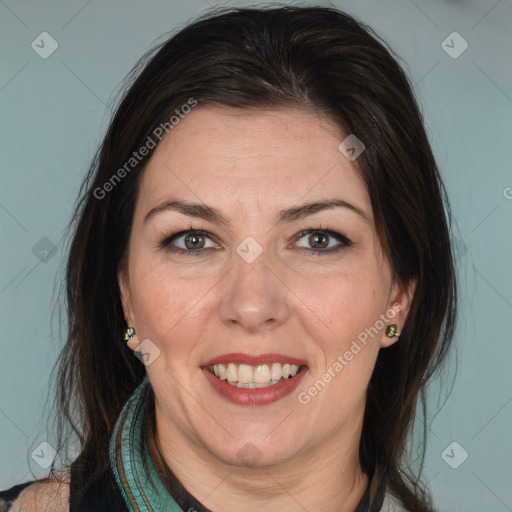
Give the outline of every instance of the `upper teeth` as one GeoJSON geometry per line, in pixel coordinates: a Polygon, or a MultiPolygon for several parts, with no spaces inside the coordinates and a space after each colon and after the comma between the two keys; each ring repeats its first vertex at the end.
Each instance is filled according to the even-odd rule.
{"type": "Polygon", "coordinates": [[[227,363],[229,364],[216,364],[209,368],[219,379],[234,383],[247,384],[276,383],[282,378],[294,377],[298,372],[299,366],[287,363],[285,364],[278,363],[266,364],[262,364],[255,366],[244,364],[227,363]]]}

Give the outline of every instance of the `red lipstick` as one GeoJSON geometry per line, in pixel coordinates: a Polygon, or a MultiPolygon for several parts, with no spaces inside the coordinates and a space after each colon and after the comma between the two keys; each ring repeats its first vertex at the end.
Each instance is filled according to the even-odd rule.
{"type": "Polygon", "coordinates": [[[307,368],[306,361],[281,354],[276,354],[270,353],[258,355],[253,355],[237,353],[232,353],[218,356],[207,361],[202,367],[203,374],[216,392],[223,398],[234,404],[241,405],[268,405],[277,401],[292,393],[307,372],[307,368]],[[280,363],[284,364],[288,363],[294,365],[299,366],[299,371],[295,376],[282,379],[276,383],[260,388],[254,388],[238,387],[216,377],[208,368],[217,364],[229,364],[227,363],[242,364],[253,366],[264,364],[280,363]]]}

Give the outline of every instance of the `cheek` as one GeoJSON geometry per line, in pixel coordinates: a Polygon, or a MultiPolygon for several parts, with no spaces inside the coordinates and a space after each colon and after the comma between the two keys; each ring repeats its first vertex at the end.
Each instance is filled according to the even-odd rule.
{"type": "Polygon", "coordinates": [[[307,388],[302,390],[308,398],[319,396],[319,400],[314,402],[320,416],[327,425],[335,426],[346,419],[346,414],[359,408],[363,402],[379,350],[380,331],[373,330],[381,314],[386,311],[386,283],[376,271],[366,268],[366,272],[360,272],[339,274],[323,281],[317,281],[316,293],[310,295],[310,300],[316,307],[312,308],[330,329],[321,329],[325,334],[318,337],[318,329],[314,337],[322,356],[315,361],[319,365],[313,369],[312,379],[307,388]],[[338,416],[333,415],[331,404],[336,404],[338,416]]]}
{"type": "Polygon", "coordinates": [[[307,304],[329,327],[331,332],[341,343],[356,336],[360,332],[366,328],[374,325],[380,314],[384,312],[387,302],[388,281],[386,275],[381,274],[375,266],[361,264],[340,272],[333,272],[324,276],[315,276],[314,282],[308,279],[302,280],[303,292],[298,292],[307,297],[307,304]]]}
{"type": "Polygon", "coordinates": [[[134,308],[137,313],[137,321],[141,334],[155,342],[164,351],[172,351],[174,360],[181,359],[180,354],[188,354],[198,338],[204,323],[201,319],[202,313],[201,299],[206,295],[211,287],[210,281],[206,279],[183,279],[175,276],[169,268],[154,268],[149,272],[138,275],[134,272],[132,291],[134,296],[134,308]]]}
{"type": "MultiPolygon", "coordinates": [[[[315,320],[311,317],[311,325],[305,328],[315,333],[314,338],[323,356],[316,361],[318,365],[314,370],[315,379],[319,378],[321,382],[317,387],[321,390],[325,384],[326,391],[322,393],[323,399],[317,402],[318,408],[323,403],[336,403],[348,410],[354,409],[363,398],[379,352],[380,329],[375,330],[375,326],[387,305],[387,294],[389,283],[386,269],[360,260],[345,268],[343,272],[333,272],[328,276],[316,276],[315,286],[309,286],[308,304],[315,313],[330,329],[320,329],[324,334],[320,336],[310,327],[315,320]]],[[[305,392],[318,393],[316,388],[305,392]]],[[[378,327],[383,327],[379,322],[378,327]]]]}

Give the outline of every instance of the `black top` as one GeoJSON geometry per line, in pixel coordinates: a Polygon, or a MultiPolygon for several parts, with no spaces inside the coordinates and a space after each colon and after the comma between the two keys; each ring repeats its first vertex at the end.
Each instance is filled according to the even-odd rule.
{"type": "MultiPolygon", "coordinates": [[[[76,471],[76,463],[72,463],[71,468],[70,491],[70,507],[69,512],[129,512],[117,484],[111,468],[105,473],[80,496],[81,482],[76,471]]],[[[182,487],[176,478],[176,487],[181,491],[172,496],[184,511],[194,509],[198,512],[211,512],[182,487]]],[[[13,487],[4,491],[0,491],[0,512],[8,512],[13,501],[18,497],[22,490],[34,483],[43,480],[34,480],[13,487]]],[[[370,510],[368,505],[370,484],[355,512],[377,512],[381,509],[384,496],[383,488],[381,489],[375,506],[370,510]]]]}
{"type": "MultiPolygon", "coordinates": [[[[128,510],[114,477],[111,468],[95,482],[87,488],[85,494],[81,493],[82,485],[83,480],[78,477],[77,472],[77,465],[75,461],[71,466],[70,491],[70,512],[127,512],[128,510]]],[[[0,491],[0,512],[8,512],[12,504],[18,497],[25,488],[34,483],[43,481],[43,479],[26,482],[15,486],[5,491],[0,491]]]]}

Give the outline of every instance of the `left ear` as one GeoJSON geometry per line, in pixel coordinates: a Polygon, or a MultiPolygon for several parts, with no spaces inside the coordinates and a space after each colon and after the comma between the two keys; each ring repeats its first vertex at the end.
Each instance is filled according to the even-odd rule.
{"type": "MultiPolygon", "coordinates": [[[[137,333],[137,326],[132,306],[130,289],[127,275],[124,270],[119,270],[117,276],[124,316],[126,324],[130,327],[133,327],[137,333]]],[[[136,333],[128,343],[127,341],[127,345],[130,349],[134,350],[138,347],[139,343],[136,333]]]]}
{"type": "Polygon", "coordinates": [[[408,281],[410,282],[404,284],[397,281],[394,282],[391,289],[389,302],[386,312],[386,324],[381,334],[380,347],[383,348],[390,346],[399,340],[397,337],[390,337],[386,335],[386,330],[389,324],[397,324],[397,331],[401,332],[407,317],[415,293],[417,282],[416,278],[408,281]]]}

